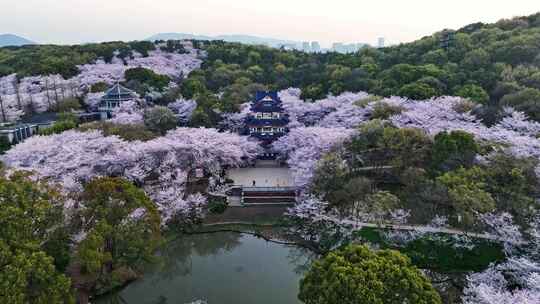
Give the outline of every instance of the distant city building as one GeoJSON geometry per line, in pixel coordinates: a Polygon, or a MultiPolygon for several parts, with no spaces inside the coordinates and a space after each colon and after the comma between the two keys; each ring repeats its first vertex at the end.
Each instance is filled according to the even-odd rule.
{"type": "Polygon", "coordinates": [[[280,49],[289,50],[293,50],[297,49],[297,45],[293,43],[286,43],[284,44],[280,44],[279,47],[280,49]]]}
{"type": "Polygon", "coordinates": [[[354,53],[365,47],[369,46],[369,44],[365,43],[352,43],[348,44],[340,43],[333,43],[331,50],[332,51],[345,54],[348,53],[354,53]]]}
{"type": "Polygon", "coordinates": [[[112,118],[111,117],[113,109],[120,106],[123,102],[130,101],[135,99],[135,93],[132,91],[124,87],[119,84],[116,84],[105,93],[101,100],[99,107],[99,111],[101,114],[102,119],[112,118]]]}
{"type": "Polygon", "coordinates": [[[311,51],[314,52],[321,52],[321,47],[319,43],[320,42],[314,41],[312,42],[311,43],[311,51]]]}
{"type": "Polygon", "coordinates": [[[309,42],[303,42],[302,45],[302,50],[305,52],[310,52],[312,51],[311,46],[309,42]]]}
{"type": "Polygon", "coordinates": [[[342,43],[337,43],[337,42],[332,44],[332,51],[342,53],[344,53],[344,44],[342,43]]]}
{"type": "Polygon", "coordinates": [[[384,37],[380,37],[378,38],[377,47],[380,48],[386,47],[385,46],[385,39],[384,37]]]}

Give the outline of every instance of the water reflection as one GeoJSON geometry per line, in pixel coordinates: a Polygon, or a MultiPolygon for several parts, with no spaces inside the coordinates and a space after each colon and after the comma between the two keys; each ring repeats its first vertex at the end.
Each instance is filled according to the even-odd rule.
{"type": "Polygon", "coordinates": [[[159,252],[159,263],[151,266],[146,272],[151,273],[158,279],[173,279],[178,276],[183,276],[190,275],[192,271],[192,257],[197,256],[204,257],[214,255],[218,255],[222,253],[231,251],[240,244],[240,239],[243,235],[236,233],[216,233],[220,235],[218,236],[214,233],[208,233],[204,234],[200,234],[180,237],[173,241],[166,244],[159,252]]]}
{"type": "Polygon", "coordinates": [[[271,303],[296,304],[300,278],[314,256],[308,251],[302,248],[268,242],[250,235],[228,232],[215,233],[186,236],[168,244],[160,253],[162,262],[147,270],[143,279],[133,283],[121,291],[93,302],[101,304],[111,303],[148,304],[178,304],[187,303],[200,299],[206,300],[210,304],[232,303],[239,304],[258,303],[262,304],[271,303]]]}

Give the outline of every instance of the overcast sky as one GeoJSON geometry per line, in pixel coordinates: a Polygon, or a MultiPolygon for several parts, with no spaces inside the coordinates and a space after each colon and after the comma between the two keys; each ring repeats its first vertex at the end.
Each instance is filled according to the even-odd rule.
{"type": "Polygon", "coordinates": [[[125,40],[139,40],[160,32],[179,32],[214,35],[219,34],[246,34],[295,40],[315,40],[327,45],[332,42],[366,42],[375,44],[377,37],[384,36],[390,43],[411,41],[445,28],[457,28],[473,22],[494,22],[502,18],[531,14],[540,11],[540,0],[455,0],[451,1],[429,0],[224,0],[0,0],[0,33],[13,33],[41,43],[76,43],[94,41],[125,40]]]}

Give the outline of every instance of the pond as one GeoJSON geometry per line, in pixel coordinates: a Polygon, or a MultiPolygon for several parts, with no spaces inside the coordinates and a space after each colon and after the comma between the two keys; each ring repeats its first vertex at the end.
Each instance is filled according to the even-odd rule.
{"type": "Polygon", "coordinates": [[[256,303],[261,304],[271,303],[292,304],[301,303],[297,298],[300,279],[308,264],[310,254],[301,248],[269,242],[251,235],[232,232],[218,232],[213,233],[184,236],[167,244],[160,254],[162,258],[160,265],[147,270],[143,278],[114,293],[91,302],[105,304],[112,303],[147,304],[176,304],[189,303],[196,300],[205,300],[209,304],[233,303],[238,304],[256,303]]]}

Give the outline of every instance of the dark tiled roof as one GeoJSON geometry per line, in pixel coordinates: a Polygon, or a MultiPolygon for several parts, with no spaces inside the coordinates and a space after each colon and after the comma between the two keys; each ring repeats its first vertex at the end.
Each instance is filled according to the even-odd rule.
{"type": "Polygon", "coordinates": [[[251,112],[282,112],[283,110],[281,103],[282,103],[276,91],[264,92],[266,91],[257,91],[256,93],[255,100],[251,107],[251,112]]]}
{"type": "Polygon", "coordinates": [[[281,103],[281,101],[278,95],[278,92],[276,91],[257,91],[256,94],[255,98],[255,102],[261,101],[263,99],[267,97],[269,97],[274,101],[280,103],[281,103]]]}
{"type": "Polygon", "coordinates": [[[134,99],[135,96],[133,91],[130,90],[124,87],[119,84],[116,84],[108,90],[106,92],[102,99],[103,100],[127,100],[134,99]]]}

